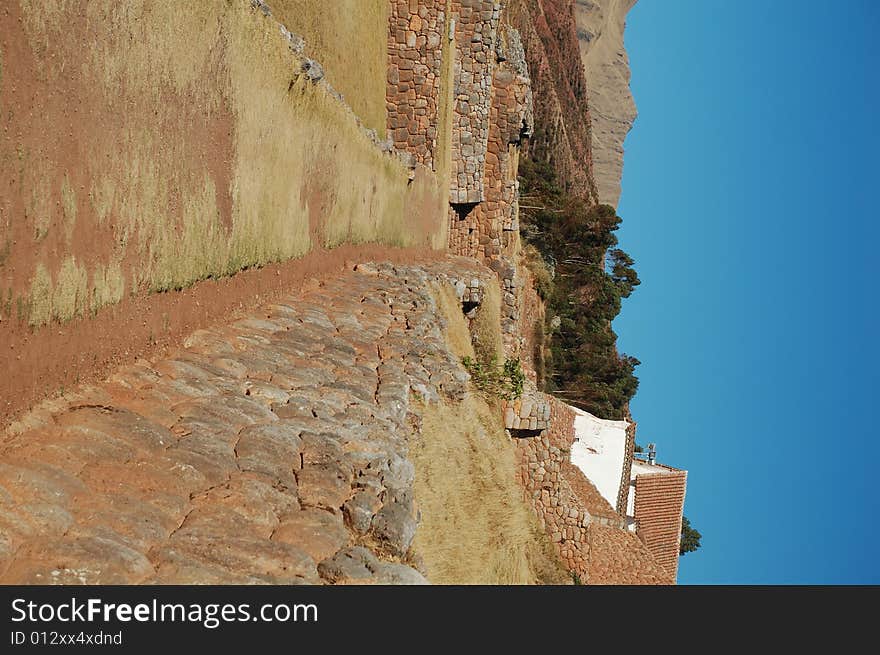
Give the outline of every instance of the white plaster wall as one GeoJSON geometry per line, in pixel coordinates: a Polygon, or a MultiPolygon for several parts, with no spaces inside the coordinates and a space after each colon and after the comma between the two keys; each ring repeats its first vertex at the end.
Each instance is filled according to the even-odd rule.
{"type": "Polygon", "coordinates": [[[571,462],[581,470],[613,508],[616,508],[617,501],[626,453],[626,434],[627,422],[601,419],[579,409],[573,408],[576,415],[574,423],[576,439],[571,448],[571,462]]]}
{"type": "MultiPolygon", "coordinates": [[[[632,481],[636,478],[632,477],[630,482],[627,499],[627,504],[626,515],[628,519],[633,519],[634,515],[635,491],[635,487],[632,481]]],[[[634,522],[632,531],[635,531],[634,522]]]]}

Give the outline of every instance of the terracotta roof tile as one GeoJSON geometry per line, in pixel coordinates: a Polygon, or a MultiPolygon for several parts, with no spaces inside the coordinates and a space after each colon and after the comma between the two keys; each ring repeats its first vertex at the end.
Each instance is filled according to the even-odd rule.
{"type": "Polygon", "coordinates": [[[686,489],[687,472],[674,470],[669,473],[641,474],[636,477],[635,488],[634,519],[636,519],[638,534],[659,563],[675,580],[678,564],[682,514],[686,489]]]}
{"type": "Polygon", "coordinates": [[[589,539],[590,545],[587,583],[605,585],[620,584],[647,585],[657,584],[664,585],[674,584],[674,579],[665,567],[660,565],[646,546],[635,534],[625,530],[593,524],[589,529],[589,539]]]}

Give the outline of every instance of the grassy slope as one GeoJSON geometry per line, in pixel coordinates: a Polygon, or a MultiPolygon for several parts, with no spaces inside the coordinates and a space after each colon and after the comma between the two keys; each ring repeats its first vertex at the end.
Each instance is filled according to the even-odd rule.
{"type": "MultiPolygon", "coordinates": [[[[351,242],[443,246],[445,225],[442,185],[435,176],[422,176],[408,185],[407,172],[395,159],[381,153],[357,125],[355,116],[320,86],[308,83],[274,23],[244,1],[181,3],[171,0],[53,0],[19,0],[22,20],[19,34],[33,55],[33,69],[7,85],[34,84],[33,106],[13,106],[14,113],[34,115],[32,129],[0,157],[19,188],[0,210],[11,217],[10,226],[0,226],[0,243],[13,242],[13,256],[30,261],[29,270],[6,274],[0,265],[0,290],[7,315],[17,303],[33,326],[82,315],[118,301],[123,294],[181,288],[203,278],[228,275],[244,268],[297,257],[315,247],[351,242]],[[41,101],[70,87],[90,90],[81,96],[76,115],[53,116],[41,101]],[[59,138],[58,124],[63,117],[74,125],[73,142],[59,138]]],[[[289,1],[275,12],[295,14],[295,25],[312,24],[312,45],[322,54],[336,53],[327,64],[329,74],[368,126],[384,124],[384,51],[387,29],[383,3],[371,3],[369,11],[351,9],[334,33],[326,30],[332,17],[322,3],[289,1]]],[[[15,74],[5,65],[3,75],[15,74]]]]}
{"type": "Polygon", "coordinates": [[[325,0],[274,0],[270,3],[274,15],[292,31],[305,38],[307,55],[321,62],[330,81],[369,128],[375,129],[380,137],[384,138],[386,123],[385,99],[386,95],[387,49],[389,6],[387,0],[335,0],[330,7],[325,0]]]}
{"type": "MultiPolygon", "coordinates": [[[[410,449],[416,469],[415,494],[422,518],[414,545],[415,551],[424,558],[431,582],[445,584],[561,584],[568,581],[547,537],[541,533],[516,478],[517,468],[514,446],[506,435],[500,420],[501,412],[477,394],[470,394],[461,404],[447,402],[422,406],[423,421],[421,438],[410,449]]],[[[445,315],[447,344],[458,357],[474,356],[465,319],[457,302],[448,289],[437,291],[438,305],[445,315]]],[[[488,294],[485,303],[499,302],[500,293],[488,294]]],[[[500,307],[488,308],[487,313],[497,317],[500,307]]],[[[500,325],[496,319],[495,328],[500,340],[500,325]]]]}

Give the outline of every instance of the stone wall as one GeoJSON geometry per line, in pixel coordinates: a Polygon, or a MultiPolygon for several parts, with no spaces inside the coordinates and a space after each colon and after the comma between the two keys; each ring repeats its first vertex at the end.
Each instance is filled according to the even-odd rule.
{"type": "Polygon", "coordinates": [[[551,407],[549,403],[542,398],[543,394],[531,393],[524,394],[521,398],[505,403],[504,420],[505,428],[512,431],[529,432],[540,432],[550,428],[551,407]]]}
{"type": "Polygon", "coordinates": [[[395,148],[413,155],[416,162],[433,167],[440,135],[438,122],[441,114],[441,88],[443,65],[444,43],[449,40],[448,27],[447,0],[391,0],[388,41],[388,80],[386,100],[388,134],[395,148]]]}
{"type": "Polygon", "coordinates": [[[518,247],[518,156],[520,143],[533,132],[532,95],[525,52],[518,32],[507,25],[505,13],[506,3],[489,0],[448,0],[447,4],[438,1],[392,0],[389,24],[389,62],[387,99],[389,135],[395,148],[411,155],[413,162],[431,166],[445,178],[444,160],[449,162],[448,248],[454,254],[471,257],[490,265],[498,275],[504,293],[502,319],[506,350],[511,356],[519,353],[516,331],[519,311],[521,284],[517,276],[515,254],[518,247]],[[445,95],[444,83],[448,69],[449,99],[448,143],[443,143],[445,95]]]}
{"type": "Polygon", "coordinates": [[[540,437],[517,439],[516,443],[520,457],[520,479],[538,517],[540,526],[552,540],[565,566],[584,582],[588,582],[590,562],[590,529],[593,525],[623,529],[625,522],[604,500],[592,484],[569,462],[571,446],[575,439],[574,424],[575,415],[572,408],[554,398],[542,394],[542,404],[549,408],[549,426],[540,437]]]}
{"type": "MultiPolygon", "coordinates": [[[[526,276],[519,273],[518,176],[519,153],[534,131],[533,100],[529,64],[538,61],[533,51],[528,62],[522,38],[510,25],[509,4],[522,11],[522,3],[485,0],[451,0],[447,3],[392,0],[389,31],[388,126],[394,147],[409,154],[415,162],[439,168],[444,146],[436,137],[442,120],[443,69],[451,64],[452,94],[450,98],[448,245],[450,252],[484,262],[498,277],[502,293],[500,317],[505,357],[522,359],[525,342],[522,312],[526,276]],[[444,56],[439,45],[449,46],[444,56]]],[[[626,530],[625,520],[570,461],[570,449],[575,437],[573,409],[536,390],[533,371],[522,397],[504,405],[504,424],[515,439],[520,458],[520,481],[545,533],[551,538],[565,566],[583,581],[607,581],[660,582],[665,580],[642,542],[626,530]],[[630,572],[616,571],[622,561],[630,562],[630,572]]],[[[477,282],[460,280],[455,286],[464,310],[480,302],[482,293],[477,282]]],[[[581,76],[569,70],[562,75],[578,89],[563,103],[554,98],[545,105],[545,112],[567,105],[578,106],[581,76]]],[[[528,25],[533,49],[546,47],[540,38],[549,34],[547,26],[528,25]]],[[[554,71],[539,67],[547,94],[556,94],[554,71]]],[[[586,190],[588,175],[578,178],[586,190]]],[[[567,153],[578,149],[566,142],[567,153]]],[[[565,136],[564,126],[555,134],[565,136]]],[[[589,138],[587,126],[582,136],[589,138]]]]}
{"type": "MultiPolygon", "coordinates": [[[[510,28],[499,29],[496,45],[489,56],[497,61],[491,77],[487,137],[482,149],[473,154],[469,143],[460,145],[462,155],[471,157],[464,162],[465,172],[458,170],[452,181],[450,220],[450,248],[458,254],[485,259],[497,258],[511,251],[518,239],[518,159],[520,142],[531,134],[533,127],[531,90],[525,56],[518,33],[510,28]],[[478,178],[479,195],[463,195],[461,184],[472,190],[478,178]]],[[[471,127],[459,127],[457,135],[460,140],[472,141],[471,127]]],[[[465,120],[457,114],[457,120],[471,126],[475,119],[465,120]]],[[[455,157],[456,134],[453,130],[453,153],[455,157]]],[[[459,101],[456,110],[463,108],[459,101]]]]}
{"type": "Polygon", "coordinates": [[[516,439],[520,463],[520,481],[538,517],[541,528],[551,539],[563,563],[580,582],[592,584],[669,584],[674,581],[638,536],[626,530],[626,521],[608,503],[586,477],[570,463],[570,448],[575,439],[574,422],[575,415],[571,407],[551,397],[542,395],[542,400],[550,407],[550,424],[540,437],[516,439]]]}
{"type": "Polygon", "coordinates": [[[472,53],[466,60],[474,63],[456,68],[456,87],[454,123],[452,135],[453,169],[452,173],[449,218],[449,246],[451,251],[486,262],[497,273],[502,286],[502,324],[506,352],[512,356],[520,354],[516,334],[522,285],[518,277],[515,254],[518,248],[518,160],[520,143],[531,134],[533,127],[531,86],[524,52],[519,34],[498,18],[504,18],[504,3],[496,3],[492,13],[488,7],[494,3],[475,3],[471,11],[462,3],[456,35],[456,46],[472,53]]]}
{"type": "Polygon", "coordinates": [[[583,579],[587,573],[589,560],[588,529],[591,518],[588,512],[580,504],[562,473],[562,461],[568,456],[560,449],[559,444],[574,441],[573,413],[561,403],[551,402],[551,427],[541,437],[516,440],[520,460],[520,476],[527,498],[532,504],[538,517],[540,527],[552,540],[565,566],[583,579]]]}
{"type": "Polygon", "coordinates": [[[494,49],[500,15],[501,3],[490,0],[452,0],[454,23],[451,29],[458,54],[455,63],[454,121],[452,135],[452,151],[453,167],[450,192],[452,204],[475,204],[484,201],[484,170],[489,132],[489,122],[492,97],[492,77],[496,62],[494,49]]]}

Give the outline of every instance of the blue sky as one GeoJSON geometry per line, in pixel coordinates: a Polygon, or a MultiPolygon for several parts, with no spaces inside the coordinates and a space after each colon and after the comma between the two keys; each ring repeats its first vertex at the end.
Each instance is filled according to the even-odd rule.
{"type": "Polygon", "coordinates": [[[625,144],[620,241],[635,259],[642,282],[615,322],[620,349],[639,358],[640,389],[632,404],[640,443],[657,442],[659,461],[689,470],[686,513],[703,535],[702,549],[681,559],[679,583],[880,583],[880,519],[878,417],[878,319],[876,283],[880,182],[880,106],[878,102],[880,2],[812,2],[804,0],[641,0],[629,14],[625,36],[639,116],[625,144]]]}

